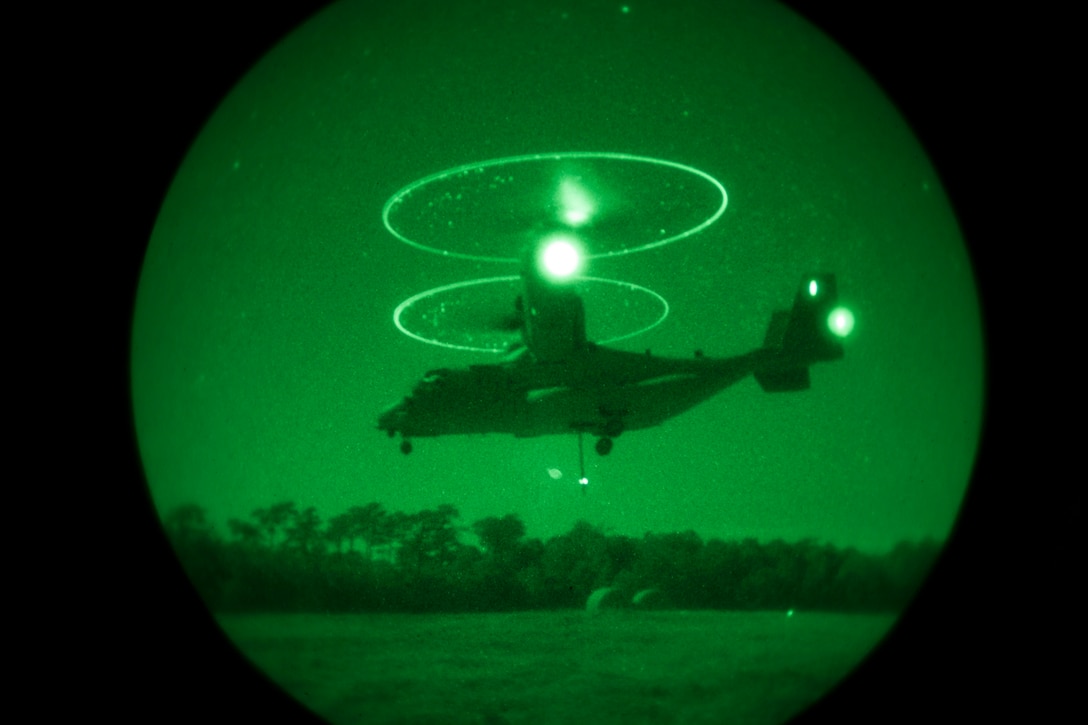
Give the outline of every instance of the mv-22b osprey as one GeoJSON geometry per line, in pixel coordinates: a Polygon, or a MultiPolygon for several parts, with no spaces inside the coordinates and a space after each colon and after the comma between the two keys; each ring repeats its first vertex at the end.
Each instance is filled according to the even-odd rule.
{"type": "Polygon", "coordinates": [[[790,311],[774,311],[762,346],[738,357],[714,359],[697,352],[693,358],[679,359],[613,349],[587,341],[583,301],[572,285],[547,273],[539,262],[547,256],[576,254],[575,250],[553,248],[524,254],[521,272],[522,291],[515,302],[515,319],[523,340],[501,363],[472,365],[461,369],[444,368],[428,371],[407,397],[382,413],[377,427],[392,437],[400,433],[402,453],[412,452],[412,439],[457,434],[505,433],[520,437],[578,433],[580,454],[582,433],[595,436],[597,454],[607,455],[622,432],[654,427],[677,416],[751,374],[766,392],[802,391],[810,387],[809,367],[814,363],[837,360],[845,355],[841,339],[853,324],[849,311],[837,306],[836,278],[831,274],[810,274],[803,278],[790,311]]]}

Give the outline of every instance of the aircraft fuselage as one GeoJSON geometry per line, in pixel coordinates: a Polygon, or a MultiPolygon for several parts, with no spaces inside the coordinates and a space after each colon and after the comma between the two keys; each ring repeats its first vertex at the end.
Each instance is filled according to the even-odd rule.
{"type": "Polygon", "coordinates": [[[774,364],[774,355],[765,349],[728,359],[693,358],[689,359],[663,358],[587,344],[582,351],[559,362],[534,362],[527,353],[510,362],[433,371],[418,384],[412,394],[383,414],[378,426],[392,435],[398,432],[405,438],[477,433],[506,433],[521,437],[584,432],[600,437],[614,437],[623,431],[652,427],[680,414],[754,372],[756,368],[774,364]]]}
{"type": "Polygon", "coordinates": [[[410,438],[456,434],[503,433],[524,437],[585,432],[598,437],[598,452],[605,454],[611,449],[611,440],[624,431],[654,427],[684,412],[751,374],[764,391],[774,393],[808,390],[811,364],[841,359],[844,351],[837,328],[836,289],[833,274],[806,275],[789,312],[773,311],[762,347],[731,358],[666,358],[603,347],[585,340],[580,298],[563,289],[538,291],[525,306],[525,348],[503,363],[429,371],[411,393],[380,416],[378,427],[392,436],[400,433],[405,454],[411,450],[410,438]]]}

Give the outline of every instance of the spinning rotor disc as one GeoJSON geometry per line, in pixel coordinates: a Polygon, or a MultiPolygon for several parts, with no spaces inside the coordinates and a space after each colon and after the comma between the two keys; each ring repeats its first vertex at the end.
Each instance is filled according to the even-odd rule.
{"type": "Polygon", "coordinates": [[[727,193],[720,182],[698,169],[665,160],[608,152],[571,152],[510,157],[464,165],[422,178],[397,191],[383,206],[383,222],[392,235],[413,247],[445,256],[483,261],[517,261],[521,247],[544,233],[574,230],[587,249],[587,258],[618,256],[662,246],[693,236],[717,220],[727,207],[727,193]]]}
{"type": "MultiPolygon", "coordinates": [[[[435,288],[413,296],[398,305],[394,313],[394,322],[401,331],[414,339],[452,349],[496,353],[506,352],[521,341],[520,323],[515,310],[515,300],[521,289],[520,276],[505,276],[472,280],[435,288]]],[[[669,306],[663,297],[644,287],[620,281],[584,277],[572,282],[585,303],[588,339],[603,344],[624,340],[654,328],[667,317],[669,306]]]]}

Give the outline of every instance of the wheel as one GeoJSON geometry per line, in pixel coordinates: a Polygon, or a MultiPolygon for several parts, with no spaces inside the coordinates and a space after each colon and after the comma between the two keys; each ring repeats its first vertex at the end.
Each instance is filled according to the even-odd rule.
{"type": "Polygon", "coordinates": [[[407,455],[411,453],[413,448],[411,441],[407,440],[403,440],[400,445],[400,449],[403,454],[407,455]]]}
{"type": "Polygon", "coordinates": [[[595,445],[596,452],[602,456],[608,455],[612,449],[613,443],[612,439],[607,437],[603,437],[598,439],[595,445]]]}

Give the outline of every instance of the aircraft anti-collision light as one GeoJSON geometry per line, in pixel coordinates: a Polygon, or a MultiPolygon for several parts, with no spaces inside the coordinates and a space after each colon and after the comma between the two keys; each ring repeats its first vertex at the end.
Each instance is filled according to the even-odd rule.
{"type": "Polygon", "coordinates": [[[539,260],[544,272],[556,279],[565,279],[575,274],[581,266],[582,256],[580,251],[573,241],[565,236],[559,236],[546,242],[540,255],[539,260]]]}
{"type": "Polygon", "coordinates": [[[827,324],[830,331],[839,337],[846,337],[852,332],[855,320],[851,311],[845,307],[835,307],[829,314],[827,320],[827,324]]]}
{"type": "Polygon", "coordinates": [[[808,289],[810,296],[815,297],[818,292],[818,284],[816,280],[811,280],[809,284],[808,289]]]}

